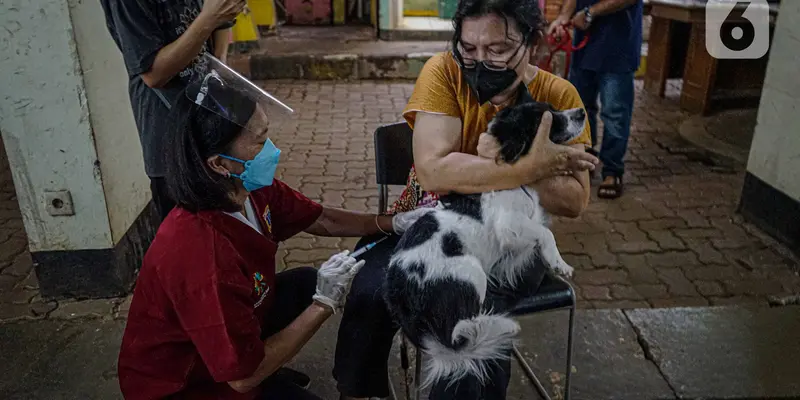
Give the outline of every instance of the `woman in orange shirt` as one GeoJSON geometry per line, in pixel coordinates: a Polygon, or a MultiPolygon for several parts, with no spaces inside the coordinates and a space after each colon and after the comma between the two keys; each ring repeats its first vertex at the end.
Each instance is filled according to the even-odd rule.
{"type": "MultiPolygon", "coordinates": [[[[591,145],[589,125],[577,140],[567,145],[557,145],[548,141],[534,146],[528,154],[513,165],[497,164],[493,157],[485,157],[497,144],[485,133],[489,122],[498,111],[515,103],[520,85],[525,85],[534,100],[549,103],[560,110],[584,107],[576,90],[568,81],[541,70],[528,62],[541,35],[544,19],[536,0],[461,0],[454,18],[455,31],[451,51],[435,55],[424,65],[403,115],[413,130],[413,149],[415,165],[410,173],[406,190],[393,207],[392,213],[436,205],[437,193],[457,192],[467,194],[515,188],[527,184],[536,188],[543,207],[552,214],[576,218],[587,205],[589,197],[589,173],[599,161],[584,150],[591,145]]],[[[386,362],[397,327],[386,310],[380,291],[389,257],[397,241],[395,237],[381,243],[364,256],[366,264],[354,280],[340,327],[333,373],[344,399],[389,396],[386,362]]],[[[485,386],[471,378],[432,387],[431,399],[504,399],[510,374],[510,362],[504,362],[492,371],[492,379],[485,386]]],[[[539,273],[527,278],[526,289],[535,293],[545,274],[542,267],[539,273]]],[[[487,294],[487,300],[495,304],[514,305],[515,298],[507,299],[487,294]]],[[[365,238],[361,243],[367,243],[373,238],[365,238]]]]}

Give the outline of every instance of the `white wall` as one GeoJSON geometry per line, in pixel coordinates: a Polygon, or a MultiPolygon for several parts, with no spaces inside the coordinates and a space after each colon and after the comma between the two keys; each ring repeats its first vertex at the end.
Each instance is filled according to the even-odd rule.
{"type": "Polygon", "coordinates": [[[378,9],[379,19],[378,21],[379,29],[384,30],[388,30],[397,29],[401,24],[403,16],[403,8],[404,0],[378,0],[378,9]]]}
{"type": "Polygon", "coordinates": [[[800,27],[800,1],[783,1],[780,8],[759,110],[758,119],[747,167],[749,172],[794,199],[800,201],[800,76],[797,69],[800,64],[800,27]]]}
{"type": "Polygon", "coordinates": [[[82,68],[97,152],[99,158],[103,185],[114,244],[119,241],[150,200],[149,180],[144,173],[142,152],[128,94],[128,80],[122,57],[106,28],[104,14],[99,0],[71,0],[70,4],[72,20],[82,68]]]}
{"type": "Polygon", "coordinates": [[[0,127],[12,172],[31,251],[109,248],[112,243],[100,171],[94,164],[97,159],[95,152],[86,94],[66,0],[1,0],[0,8],[0,127]],[[75,211],[75,216],[53,217],[46,212],[44,201],[44,190],[71,190],[75,211]]]}
{"type": "Polygon", "coordinates": [[[102,9],[98,0],[0,0],[0,90],[0,127],[12,172],[31,251],[110,249],[120,240],[150,199],[149,182],[144,174],[141,151],[128,97],[127,78],[120,55],[107,31],[102,9]],[[75,209],[74,216],[50,216],[46,210],[44,192],[53,190],[70,190],[75,209]]]}
{"type": "Polygon", "coordinates": [[[393,17],[395,10],[394,2],[400,0],[378,0],[379,2],[378,6],[379,10],[378,14],[379,18],[378,25],[379,23],[379,29],[383,30],[392,29],[393,27],[393,17]]]}

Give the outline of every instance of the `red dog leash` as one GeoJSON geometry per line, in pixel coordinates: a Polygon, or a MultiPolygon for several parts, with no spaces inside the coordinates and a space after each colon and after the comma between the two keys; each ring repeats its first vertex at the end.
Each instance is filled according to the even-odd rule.
{"type": "Polygon", "coordinates": [[[571,22],[563,24],[563,26],[565,31],[560,40],[553,34],[547,36],[547,41],[550,48],[549,54],[545,60],[539,64],[539,68],[553,73],[551,64],[554,54],[560,51],[564,51],[566,55],[566,65],[564,77],[566,78],[568,74],[570,66],[572,53],[584,48],[588,44],[589,38],[588,32],[577,46],[573,46],[572,41],[572,36],[569,30],[572,26],[571,22]]]}

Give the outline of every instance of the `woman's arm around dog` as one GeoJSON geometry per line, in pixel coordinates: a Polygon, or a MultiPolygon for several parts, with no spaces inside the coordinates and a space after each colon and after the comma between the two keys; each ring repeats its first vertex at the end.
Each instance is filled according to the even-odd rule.
{"type": "Polygon", "coordinates": [[[542,204],[549,213],[572,217],[579,215],[588,202],[589,172],[594,168],[596,159],[584,151],[580,145],[568,146],[554,144],[548,139],[552,118],[549,112],[544,115],[530,152],[513,164],[496,163],[494,157],[483,157],[459,152],[461,137],[461,121],[454,117],[418,112],[413,145],[415,165],[420,183],[425,190],[441,193],[454,192],[468,194],[511,189],[526,185],[533,185],[540,194],[542,204]],[[568,171],[577,171],[566,177],[568,171]]]}

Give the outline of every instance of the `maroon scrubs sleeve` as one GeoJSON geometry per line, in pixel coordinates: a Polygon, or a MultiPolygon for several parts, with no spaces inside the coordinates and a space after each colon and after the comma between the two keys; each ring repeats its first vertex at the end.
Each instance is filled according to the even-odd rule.
{"type": "Polygon", "coordinates": [[[209,267],[198,265],[195,271],[188,267],[185,272],[193,275],[171,289],[171,298],[180,323],[189,336],[213,378],[218,382],[226,382],[244,379],[252,376],[264,357],[263,343],[260,339],[261,330],[259,322],[255,316],[252,294],[253,285],[237,265],[238,256],[229,245],[219,244],[224,240],[218,238],[214,246],[213,255],[204,261],[209,267]]]}
{"type": "Polygon", "coordinates": [[[270,208],[272,231],[275,241],[280,242],[286,240],[310,227],[319,217],[322,212],[322,206],[275,178],[273,184],[255,193],[259,196],[263,196],[270,208]]]}

